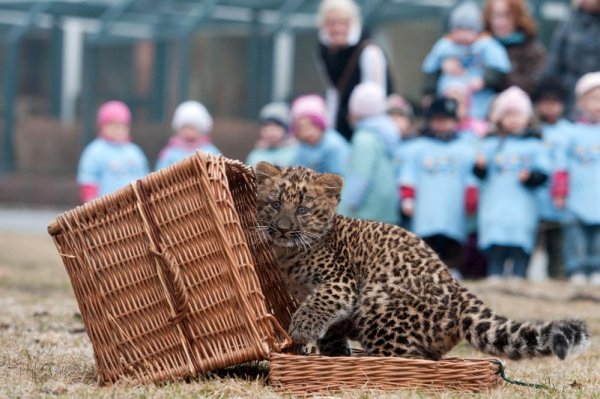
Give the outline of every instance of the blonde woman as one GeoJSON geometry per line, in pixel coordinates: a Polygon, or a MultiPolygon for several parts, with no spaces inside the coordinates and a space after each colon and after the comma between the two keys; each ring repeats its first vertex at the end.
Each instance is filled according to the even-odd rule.
{"type": "Polygon", "coordinates": [[[353,90],[359,83],[372,82],[380,86],[389,95],[392,91],[392,87],[387,58],[381,47],[370,40],[362,27],[360,11],[356,3],[351,0],[323,0],[320,5],[317,18],[319,30],[319,59],[327,85],[325,97],[330,118],[329,125],[337,130],[349,141],[352,136],[352,129],[348,119],[348,101],[353,90]]]}

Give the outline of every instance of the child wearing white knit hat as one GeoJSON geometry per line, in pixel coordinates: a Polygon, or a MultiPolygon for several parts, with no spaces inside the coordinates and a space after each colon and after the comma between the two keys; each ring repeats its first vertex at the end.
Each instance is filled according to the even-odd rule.
{"type": "Polygon", "coordinates": [[[589,283],[596,286],[600,286],[600,205],[600,192],[598,188],[600,184],[600,71],[587,74],[580,78],[575,87],[575,93],[577,97],[577,106],[581,114],[580,118],[572,126],[565,152],[566,164],[563,173],[562,184],[556,184],[555,190],[562,194],[567,216],[565,231],[565,267],[572,283],[577,284],[589,283]]]}
{"type": "Polygon", "coordinates": [[[386,111],[387,107],[386,94],[380,85],[370,82],[358,84],[351,94],[349,101],[350,118],[354,125],[354,130],[350,160],[345,177],[345,182],[340,205],[340,212],[350,217],[373,220],[391,223],[398,223],[398,196],[394,183],[396,179],[395,157],[400,143],[400,135],[396,125],[386,111]]]}
{"type": "Polygon", "coordinates": [[[210,154],[221,154],[218,148],[213,145],[210,136],[212,131],[213,123],[212,117],[204,105],[196,101],[187,101],[180,104],[176,109],[172,120],[173,136],[159,154],[155,170],[162,169],[187,157],[197,150],[201,150],[210,154]]]}

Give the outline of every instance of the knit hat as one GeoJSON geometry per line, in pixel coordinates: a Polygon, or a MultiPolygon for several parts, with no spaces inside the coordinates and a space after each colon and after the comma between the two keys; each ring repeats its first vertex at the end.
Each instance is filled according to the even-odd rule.
{"type": "Polygon", "coordinates": [[[131,121],[131,113],[129,109],[126,104],[120,101],[108,101],[102,105],[99,109],[97,113],[97,124],[98,128],[101,128],[105,125],[111,123],[122,123],[126,125],[130,125],[131,121]]]}
{"type": "Polygon", "coordinates": [[[305,95],[298,98],[293,102],[291,110],[292,122],[294,125],[300,118],[307,117],[316,125],[324,130],[327,126],[327,114],[325,101],[321,96],[314,94],[309,95],[305,95]]]}
{"type": "Polygon", "coordinates": [[[414,113],[412,105],[403,97],[397,94],[393,94],[387,97],[386,109],[388,114],[396,114],[408,117],[409,119],[413,118],[414,113]]]}
{"type": "Polygon", "coordinates": [[[519,111],[531,117],[532,113],[532,104],[530,99],[526,92],[516,86],[512,86],[499,94],[493,102],[491,106],[490,116],[489,117],[491,122],[498,123],[508,111],[519,111]]]}
{"type": "Polygon", "coordinates": [[[451,31],[457,29],[465,29],[480,33],[483,28],[482,17],[482,13],[478,5],[474,2],[470,1],[466,1],[459,5],[450,13],[449,22],[449,27],[451,31]]]}
{"type": "Polygon", "coordinates": [[[383,88],[378,84],[371,82],[365,82],[356,86],[352,92],[349,99],[349,110],[350,114],[358,118],[363,118],[382,114],[386,112],[386,94],[383,88]]]}
{"type": "Polygon", "coordinates": [[[458,119],[457,111],[458,109],[458,103],[455,99],[448,97],[443,96],[434,98],[426,112],[426,116],[429,120],[434,117],[449,117],[454,119],[458,119]]]}
{"type": "Polygon", "coordinates": [[[205,106],[196,101],[187,101],[180,104],[175,110],[172,122],[172,127],[174,130],[178,130],[187,125],[191,126],[203,133],[207,134],[211,132],[213,124],[212,118],[205,106]]]}
{"type": "Polygon", "coordinates": [[[567,91],[561,81],[561,80],[555,77],[548,77],[539,81],[536,86],[533,92],[531,97],[532,101],[536,103],[542,100],[547,99],[554,99],[565,103],[567,96],[567,91]]]}
{"type": "Polygon", "coordinates": [[[578,97],[583,95],[593,89],[600,86],[600,71],[588,73],[582,76],[577,82],[575,89],[575,93],[578,97]]]}
{"type": "Polygon", "coordinates": [[[274,123],[282,127],[287,130],[289,126],[290,120],[290,108],[286,103],[282,102],[274,102],[266,105],[260,110],[259,117],[259,122],[262,124],[270,123],[274,123]]]}

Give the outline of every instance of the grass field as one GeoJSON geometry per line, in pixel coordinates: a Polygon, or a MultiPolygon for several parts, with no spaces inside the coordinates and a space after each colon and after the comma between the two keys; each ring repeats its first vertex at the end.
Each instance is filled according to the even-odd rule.
{"type": "MultiPolygon", "coordinates": [[[[233,378],[207,377],[191,383],[176,382],[160,386],[129,387],[123,384],[98,388],[91,344],[87,336],[66,274],[50,238],[42,235],[30,235],[0,232],[0,397],[31,397],[156,398],[212,397],[217,398],[242,397],[252,398],[279,397],[278,393],[267,386],[264,377],[233,378]]],[[[491,307],[509,317],[520,319],[530,318],[543,319],[571,317],[583,318],[588,322],[593,337],[591,345],[587,351],[564,361],[552,358],[516,362],[507,361],[508,376],[515,379],[546,384],[550,388],[542,390],[505,384],[494,391],[477,395],[456,393],[428,394],[416,391],[402,391],[390,393],[362,392],[345,392],[339,396],[350,398],[417,397],[462,398],[600,398],[600,343],[597,338],[600,334],[600,288],[575,289],[564,283],[527,283],[517,287],[489,289],[482,283],[466,284],[491,307]]],[[[451,354],[466,357],[484,357],[461,343],[451,354]]]]}

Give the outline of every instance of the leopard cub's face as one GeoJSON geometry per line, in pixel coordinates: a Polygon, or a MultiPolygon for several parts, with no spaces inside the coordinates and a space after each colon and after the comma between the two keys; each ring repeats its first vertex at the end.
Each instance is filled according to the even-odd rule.
{"type": "Polygon", "coordinates": [[[258,224],[268,235],[274,245],[281,247],[301,249],[308,249],[319,241],[331,228],[339,200],[343,182],[340,176],[332,174],[320,174],[303,167],[280,168],[265,162],[260,162],[255,169],[258,185],[258,224]]]}

